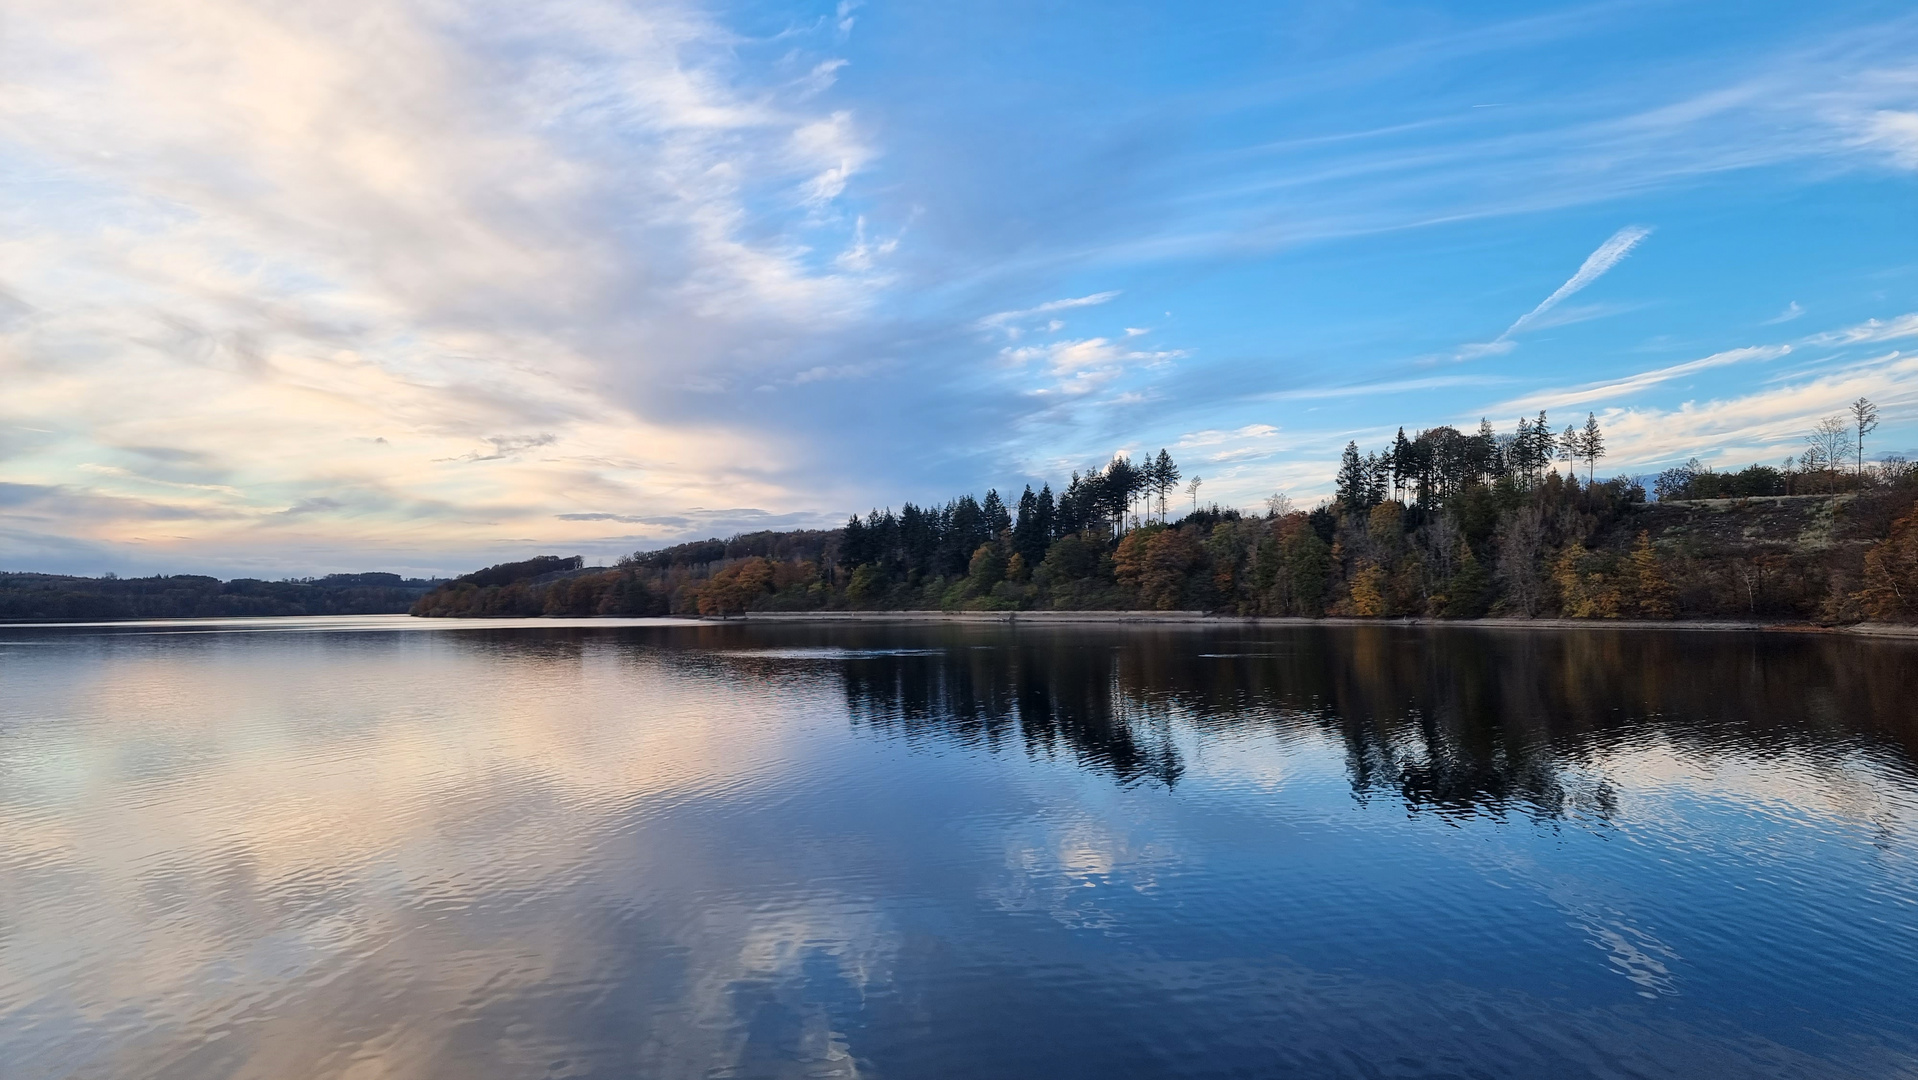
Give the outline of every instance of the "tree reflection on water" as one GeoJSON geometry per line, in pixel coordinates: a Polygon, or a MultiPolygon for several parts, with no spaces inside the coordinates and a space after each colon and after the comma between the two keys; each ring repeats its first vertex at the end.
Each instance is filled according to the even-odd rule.
{"type": "Polygon", "coordinates": [[[1915,756],[1913,702],[1918,702],[1918,659],[1908,644],[1820,636],[1587,630],[1530,632],[1362,626],[1199,633],[1174,629],[1056,633],[924,632],[912,640],[938,648],[855,654],[843,660],[844,687],[854,723],[877,731],[1070,757],[1123,783],[1177,784],[1187,769],[1177,729],[1224,736],[1265,729],[1284,739],[1318,731],[1342,741],[1355,798],[1399,797],[1413,812],[1610,816],[1617,796],[1597,761],[1607,751],[1660,740],[1681,756],[1706,762],[1733,752],[1889,750],[1908,769],[1915,756]]]}

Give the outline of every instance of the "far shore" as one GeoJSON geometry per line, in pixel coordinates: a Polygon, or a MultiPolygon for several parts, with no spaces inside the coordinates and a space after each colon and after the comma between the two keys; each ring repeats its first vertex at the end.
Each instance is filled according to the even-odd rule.
{"type": "Polygon", "coordinates": [[[1471,627],[1511,630],[1632,629],[1840,634],[1918,639],[1918,625],[1871,623],[1836,626],[1762,620],[1624,620],[1496,617],[1454,620],[1412,617],[1391,619],[1340,617],[1323,618],[1221,615],[1200,611],[1059,611],[1055,610],[979,611],[898,610],[871,611],[751,612],[701,621],[820,622],[886,622],[1069,625],[1161,624],[1173,625],[1471,627]]]}

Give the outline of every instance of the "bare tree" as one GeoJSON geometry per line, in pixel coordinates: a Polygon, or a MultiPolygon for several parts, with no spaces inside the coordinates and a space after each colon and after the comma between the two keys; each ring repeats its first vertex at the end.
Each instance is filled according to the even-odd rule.
{"type": "Polygon", "coordinates": [[[1535,616],[1539,611],[1543,597],[1543,585],[1540,578],[1539,561],[1544,539],[1544,519],[1538,507],[1530,505],[1521,508],[1499,525],[1496,573],[1508,601],[1527,617],[1535,616]]]}
{"type": "Polygon", "coordinates": [[[1835,492],[1839,464],[1851,443],[1851,429],[1841,414],[1822,418],[1807,436],[1807,441],[1817,460],[1818,466],[1832,472],[1830,489],[1835,492]]]}
{"type": "Polygon", "coordinates": [[[1186,493],[1192,497],[1192,510],[1196,513],[1196,496],[1203,482],[1203,478],[1199,476],[1195,475],[1186,488],[1186,493]]]}
{"type": "Polygon", "coordinates": [[[1276,491],[1264,499],[1269,517],[1276,518],[1285,516],[1293,512],[1294,508],[1293,500],[1283,492],[1276,491]]]}
{"type": "Polygon", "coordinates": [[[1856,456],[1857,476],[1863,477],[1862,459],[1865,436],[1879,425],[1878,408],[1868,399],[1862,396],[1850,406],[1857,441],[1856,456]]]}

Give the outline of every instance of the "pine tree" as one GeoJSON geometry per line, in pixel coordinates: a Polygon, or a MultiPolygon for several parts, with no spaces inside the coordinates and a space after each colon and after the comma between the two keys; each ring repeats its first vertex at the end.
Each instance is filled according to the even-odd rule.
{"type": "Polygon", "coordinates": [[[983,516],[988,536],[994,539],[1012,527],[1012,520],[996,489],[990,489],[982,505],[983,516]]]}
{"type": "MultiPolygon", "coordinates": [[[[1042,520],[1039,508],[1039,501],[1028,484],[1018,502],[1016,519],[1012,529],[1012,545],[1015,553],[1022,557],[1026,566],[1036,566],[1043,556],[1051,541],[1049,520],[1042,520]]],[[[1045,517],[1050,518],[1050,505],[1045,517]]],[[[1050,493],[1047,489],[1047,500],[1049,505],[1050,493]]]]}
{"type": "Polygon", "coordinates": [[[1368,498],[1371,476],[1365,461],[1361,455],[1355,441],[1350,441],[1342,454],[1340,467],[1336,480],[1336,499],[1350,511],[1359,512],[1369,508],[1368,498]]]}
{"type": "Polygon", "coordinates": [[[1158,495],[1161,522],[1167,519],[1167,500],[1169,493],[1177,487],[1182,474],[1166,450],[1162,448],[1153,464],[1154,480],[1158,495]]]}
{"type": "Polygon", "coordinates": [[[1582,431],[1578,434],[1577,443],[1578,455],[1588,463],[1588,485],[1593,482],[1596,460],[1606,455],[1602,431],[1594,413],[1588,412],[1588,419],[1582,431]]]}
{"type": "Polygon", "coordinates": [[[1856,458],[1857,466],[1857,475],[1862,478],[1862,456],[1865,437],[1879,425],[1878,409],[1869,399],[1862,396],[1849,407],[1854,420],[1854,426],[1857,442],[1856,458]]]}
{"type": "Polygon", "coordinates": [[[1390,463],[1386,456],[1374,453],[1367,455],[1365,461],[1368,477],[1366,493],[1368,506],[1375,505],[1384,501],[1391,482],[1391,470],[1390,463]]]}
{"type": "Polygon", "coordinates": [[[858,515],[852,514],[845,528],[840,547],[840,561],[848,571],[856,568],[860,565],[874,561],[870,548],[869,535],[865,525],[858,515]]]}
{"type": "Polygon", "coordinates": [[[1490,576],[1476,558],[1469,545],[1461,544],[1457,568],[1446,583],[1445,603],[1441,612],[1443,616],[1453,618],[1475,618],[1483,615],[1487,609],[1492,583],[1490,576]]]}
{"type": "Polygon", "coordinates": [[[1404,491],[1408,485],[1408,481],[1415,470],[1414,451],[1401,425],[1397,431],[1390,457],[1393,479],[1393,487],[1394,497],[1404,502],[1404,491]]]}
{"type": "Polygon", "coordinates": [[[1116,524],[1117,531],[1123,532],[1126,526],[1126,519],[1133,503],[1146,484],[1144,472],[1122,456],[1115,456],[1105,469],[1102,478],[1103,509],[1116,524]]]}

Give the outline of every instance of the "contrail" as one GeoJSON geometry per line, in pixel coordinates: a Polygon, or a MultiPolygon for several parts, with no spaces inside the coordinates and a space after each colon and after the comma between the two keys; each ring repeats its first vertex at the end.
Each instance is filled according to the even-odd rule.
{"type": "Polygon", "coordinates": [[[1621,229],[1599,246],[1583,263],[1573,276],[1532,310],[1519,318],[1495,340],[1504,341],[1570,296],[1581,290],[1603,275],[1623,259],[1653,231],[1649,227],[1628,226],[1621,229]]]}

